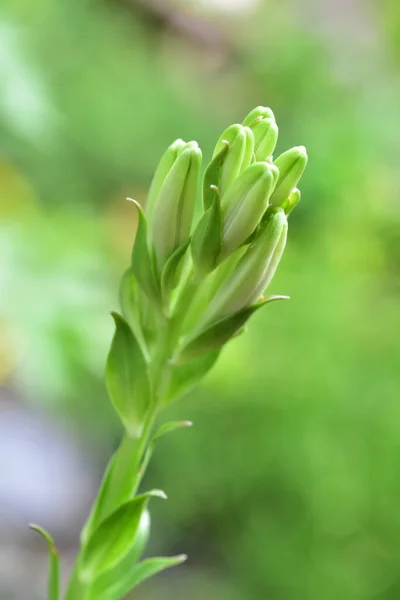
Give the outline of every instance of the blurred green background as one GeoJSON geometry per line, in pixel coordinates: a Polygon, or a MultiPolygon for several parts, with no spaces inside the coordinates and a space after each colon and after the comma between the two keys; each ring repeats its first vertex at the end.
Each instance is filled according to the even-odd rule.
{"type": "Polygon", "coordinates": [[[143,585],[131,596],[138,600],[364,600],[397,600],[400,596],[400,202],[400,4],[394,0],[269,0],[30,0],[1,0],[0,13],[0,595],[3,600],[35,600],[44,597],[46,558],[43,546],[25,527],[31,519],[52,527],[68,572],[84,515],[102,469],[121,432],[104,390],[103,367],[113,328],[108,312],[117,307],[117,282],[128,262],[135,231],[135,217],[125,195],[144,201],[154,167],[166,146],[178,137],[198,140],[207,159],[221,130],[259,104],[272,107],[281,129],[278,151],[294,145],[306,144],[311,159],[302,183],[302,202],[290,219],[290,243],[270,292],[291,295],[291,303],[276,303],[257,314],[246,336],[231,344],[203,385],[163,415],[194,420],[195,428],[169,436],[161,441],[145,484],[165,489],[170,501],[153,505],[153,533],[149,552],[189,552],[188,564],[143,585]]]}

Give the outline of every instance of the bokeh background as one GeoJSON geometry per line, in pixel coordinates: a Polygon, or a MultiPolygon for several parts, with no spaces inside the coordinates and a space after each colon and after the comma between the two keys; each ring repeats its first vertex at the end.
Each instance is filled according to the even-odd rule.
{"type": "Polygon", "coordinates": [[[103,468],[121,433],[105,394],[103,367],[113,328],[108,312],[117,307],[117,282],[128,262],[135,231],[135,217],[125,195],[144,201],[153,170],[165,147],[177,137],[198,140],[207,159],[221,130],[259,104],[273,107],[281,129],[278,151],[300,143],[307,146],[311,162],[302,183],[303,201],[290,219],[290,242],[271,292],[290,294],[291,303],[276,303],[257,314],[246,336],[231,344],[204,384],[163,416],[193,420],[196,427],[166,437],[158,446],[146,483],[166,490],[170,501],[153,504],[153,530],[149,553],[189,553],[189,563],[142,585],[132,596],[136,600],[365,600],[397,600],[400,596],[400,200],[400,4],[395,0],[34,0],[1,0],[0,15],[0,594],[1,600],[43,600],[47,561],[44,545],[26,526],[32,520],[52,530],[62,554],[65,575],[71,566],[79,532],[103,468]]]}

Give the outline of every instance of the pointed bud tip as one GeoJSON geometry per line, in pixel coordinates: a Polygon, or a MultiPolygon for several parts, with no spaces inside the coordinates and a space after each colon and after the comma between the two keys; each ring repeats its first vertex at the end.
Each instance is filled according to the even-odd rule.
{"type": "Polygon", "coordinates": [[[126,200],[133,203],[138,211],[142,213],[144,212],[142,207],[140,203],[136,200],[130,197],[126,197],[126,200]]]}
{"type": "Polygon", "coordinates": [[[124,320],[121,315],[117,312],[115,311],[111,311],[110,314],[113,319],[116,326],[118,326],[118,324],[124,322],[124,320]]]}
{"type": "Polygon", "coordinates": [[[147,493],[146,495],[153,497],[157,497],[164,500],[167,500],[168,498],[166,494],[163,490],[158,489],[154,489],[147,493]]]}
{"type": "Polygon", "coordinates": [[[283,228],[287,226],[287,218],[283,207],[270,205],[266,213],[265,218],[265,226],[269,220],[269,222],[273,221],[279,228],[283,228]]]}
{"type": "Polygon", "coordinates": [[[302,145],[298,146],[297,146],[292,149],[299,157],[301,156],[307,159],[308,159],[308,156],[306,147],[302,145]]]}
{"type": "Polygon", "coordinates": [[[278,166],[273,163],[269,161],[263,161],[264,164],[267,165],[268,171],[275,177],[279,177],[279,170],[278,166]]]}
{"type": "Polygon", "coordinates": [[[185,150],[188,149],[198,149],[199,147],[198,142],[194,140],[191,141],[185,144],[185,150]]]}
{"type": "Polygon", "coordinates": [[[270,108],[266,107],[260,105],[249,112],[242,123],[245,125],[251,126],[263,119],[271,119],[275,121],[275,116],[273,112],[270,108]]]}
{"type": "Polygon", "coordinates": [[[279,176],[279,170],[278,166],[266,160],[258,161],[252,164],[247,170],[251,169],[254,173],[255,177],[268,175],[273,177],[273,179],[277,179],[279,176]]]}

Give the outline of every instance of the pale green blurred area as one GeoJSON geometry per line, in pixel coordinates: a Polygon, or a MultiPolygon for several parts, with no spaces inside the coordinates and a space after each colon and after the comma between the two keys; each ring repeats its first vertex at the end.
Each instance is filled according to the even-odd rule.
{"type": "MultiPolygon", "coordinates": [[[[280,126],[279,151],[302,143],[309,149],[309,166],[301,185],[302,201],[291,217],[288,248],[270,292],[291,295],[291,301],[268,305],[250,324],[248,333],[232,343],[201,387],[163,415],[194,420],[195,427],[162,440],[145,484],[166,489],[169,501],[153,505],[152,553],[190,553],[188,564],[143,585],[131,597],[140,600],[365,600],[398,600],[400,593],[400,112],[400,7],[395,0],[363,2],[359,0],[283,0],[279,2],[91,0],[2,0],[0,16],[0,379],[18,404],[50,416],[76,435],[83,453],[102,466],[119,436],[118,424],[107,399],[103,382],[103,365],[113,329],[108,312],[117,308],[117,281],[127,265],[135,231],[135,217],[125,195],[144,201],[151,175],[164,148],[176,138],[197,139],[207,160],[222,129],[260,103],[273,108],[280,126]]],[[[0,586],[1,600],[33,600],[35,584],[28,582],[24,593],[19,591],[29,571],[15,575],[15,588],[0,586]]],[[[0,571],[8,547],[0,532],[0,571]]],[[[9,460],[2,449],[0,480],[5,476],[9,460]]]]}

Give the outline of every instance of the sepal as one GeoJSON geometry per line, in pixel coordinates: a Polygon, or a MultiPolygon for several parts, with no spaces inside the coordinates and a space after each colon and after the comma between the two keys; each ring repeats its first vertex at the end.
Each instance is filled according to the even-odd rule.
{"type": "Polygon", "coordinates": [[[158,307],[160,306],[160,291],[158,282],[156,276],[154,258],[148,246],[148,231],[147,220],[142,208],[138,202],[131,198],[126,198],[135,205],[138,215],[138,223],[135,241],[133,247],[131,259],[131,265],[132,271],[138,282],[150,300],[158,307]]]}
{"type": "Polygon", "coordinates": [[[192,256],[195,269],[200,276],[205,276],[215,268],[221,251],[222,239],[222,218],[219,189],[215,186],[211,186],[214,196],[211,205],[200,220],[192,236],[191,245],[192,256]]]}
{"type": "Polygon", "coordinates": [[[176,360],[180,364],[208,353],[219,349],[238,334],[250,317],[260,308],[271,301],[281,299],[289,299],[285,296],[269,296],[261,299],[254,304],[241,310],[234,314],[221,319],[203,331],[193,339],[189,340],[180,352],[176,360]]]}

